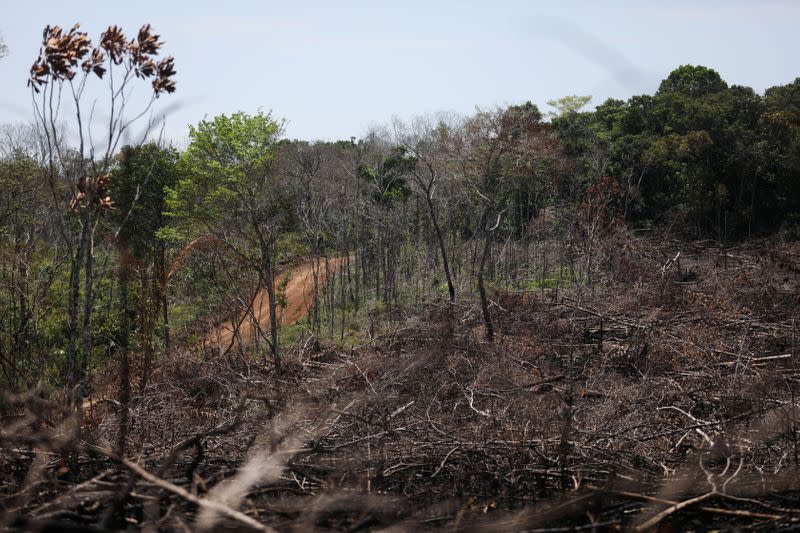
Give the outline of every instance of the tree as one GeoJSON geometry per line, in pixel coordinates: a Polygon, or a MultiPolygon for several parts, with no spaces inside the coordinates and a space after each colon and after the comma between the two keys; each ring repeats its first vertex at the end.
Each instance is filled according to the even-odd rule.
{"type": "Polygon", "coordinates": [[[572,158],[576,167],[575,178],[567,182],[579,199],[599,179],[611,175],[620,187],[623,216],[633,219],[649,219],[676,223],[696,236],[711,235],[723,239],[772,230],[792,218],[797,192],[793,187],[796,164],[795,137],[798,112],[796,82],[768,89],[762,98],[749,87],[729,86],[715,70],[701,66],[684,65],[675,69],[662,81],[656,94],[632,96],[627,102],[609,100],[590,112],[569,112],[551,119],[565,150],[572,158]]]}
{"type": "Polygon", "coordinates": [[[723,91],[727,89],[727,85],[721,77],[715,70],[702,66],[682,65],[670,73],[667,78],[662,81],[656,94],[659,95],[671,93],[677,93],[692,97],[699,97],[723,91]]]}
{"type": "Polygon", "coordinates": [[[757,122],[757,130],[760,141],[756,144],[761,178],[758,191],[754,182],[750,200],[751,206],[770,219],[771,227],[782,224],[795,235],[800,229],[800,78],[796,78],[792,83],[767,89],[764,96],[764,108],[757,122]]]}
{"type": "Polygon", "coordinates": [[[175,90],[173,57],[158,58],[162,44],[149,25],[142,26],[135,38],[128,39],[117,26],[111,26],[101,34],[99,44],[95,46],[77,24],[67,32],[56,26],[45,27],[39,56],[31,67],[28,83],[32,92],[36,120],[42,140],[48,179],[59,218],[59,234],[71,252],[68,301],[67,390],[67,408],[76,412],[76,427],[79,432],[82,414],[82,403],[92,347],[92,326],[94,275],[94,237],[100,219],[114,207],[108,188],[108,176],[120,141],[134,122],[148,111],[159,96],[175,90]],[[87,102],[86,87],[108,74],[109,95],[107,103],[108,117],[100,145],[89,132],[98,130],[92,119],[97,115],[98,101],[87,102]],[[141,113],[132,117],[127,116],[125,103],[136,80],[151,80],[151,97],[141,113]],[[62,95],[68,95],[73,119],[70,123],[76,131],[64,131],[61,127],[62,95]],[[81,272],[83,272],[83,306],[79,325],[79,301],[81,294],[81,272]],[[67,134],[76,135],[78,144],[75,148],[68,147],[67,134]],[[68,198],[61,196],[61,184],[68,183],[68,198]],[[77,341],[80,333],[81,339],[81,357],[78,361],[77,341]]]}
{"type": "Polygon", "coordinates": [[[51,218],[46,184],[41,180],[43,169],[31,153],[18,147],[0,160],[0,273],[0,308],[5,309],[0,318],[0,382],[13,391],[25,385],[29,388],[40,379],[42,369],[35,366],[47,349],[43,344],[41,322],[48,308],[49,289],[54,278],[45,274],[49,264],[40,259],[42,245],[50,236],[51,218]]]}
{"type": "Polygon", "coordinates": [[[548,127],[540,122],[540,116],[525,106],[512,106],[505,109],[479,110],[465,122],[461,138],[455,144],[460,156],[461,171],[466,181],[474,190],[480,214],[477,231],[483,236],[484,243],[477,274],[478,287],[487,340],[492,341],[494,332],[484,282],[485,271],[490,259],[494,235],[500,226],[503,216],[509,208],[507,198],[516,178],[523,175],[543,177],[542,169],[553,164],[557,159],[553,137],[548,127]]]}
{"type": "Polygon", "coordinates": [[[439,248],[450,301],[455,302],[456,293],[448,255],[436,205],[438,199],[437,194],[452,172],[452,133],[457,127],[452,117],[442,116],[434,117],[419,117],[413,120],[410,127],[396,120],[394,124],[395,139],[410,157],[407,161],[408,172],[415,191],[425,199],[429,218],[433,227],[439,248]]]}
{"type": "Polygon", "coordinates": [[[376,296],[381,296],[384,304],[388,305],[396,300],[398,292],[397,281],[397,271],[400,248],[406,228],[402,223],[408,211],[405,207],[412,192],[409,182],[409,174],[416,162],[404,147],[393,145],[387,132],[372,131],[364,143],[365,153],[360,154],[364,157],[355,169],[362,195],[364,209],[361,214],[364,223],[362,239],[368,238],[367,249],[375,279],[376,296]]]}
{"type": "MultiPolygon", "coordinates": [[[[553,118],[556,118],[572,114],[577,113],[591,101],[592,97],[591,95],[578,96],[576,95],[568,95],[561,98],[547,101],[547,104],[555,109],[555,111],[548,114],[553,118]]],[[[541,113],[537,120],[542,118],[541,113]]]]}
{"type": "Polygon", "coordinates": [[[178,177],[177,169],[178,153],[174,148],[163,148],[153,142],[140,146],[124,146],[118,157],[119,163],[111,172],[110,189],[116,208],[112,213],[111,219],[117,228],[117,244],[119,252],[120,298],[120,335],[118,345],[123,352],[128,349],[129,326],[133,305],[129,300],[128,283],[133,273],[138,273],[141,286],[137,318],[144,357],[141,376],[140,389],[144,390],[150,369],[153,352],[153,336],[160,307],[163,324],[163,336],[165,352],[169,353],[170,345],[169,316],[167,301],[167,271],[166,242],[157,236],[158,231],[166,225],[167,219],[165,215],[165,188],[174,186],[178,177]]]}
{"type": "Polygon", "coordinates": [[[188,240],[203,232],[209,233],[229,245],[232,251],[256,265],[261,282],[267,288],[270,314],[270,346],[276,368],[281,368],[275,282],[275,266],[276,244],[285,224],[290,217],[290,187],[273,169],[283,125],[273,119],[271,115],[260,112],[254,115],[238,112],[229,116],[222,114],[210,120],[203,120],[195,127],[190,127],[190,144],[180,158],[181,177],[174,187],[167,187],[167,212],[174,220],[173,227],[161,232],[163,236],[188,240]],[[258,250],[258,258],[250,257],[250,250],[258,250]]]}
{"type": "Polygon", "coordinates": [[[310,143],[299,141],[281,142],[279,162],[280,170],[296,182],[292,185],[296,193],[296,212],[303,240],[309,249],[313,285],[312,290],[311,321],[314,334],[318,335],[321,327],[320,314],[320,274],[322,267],[322,258],[327,248],[327,238],[336,222],[332,220],[333,204],[336,200],[336,179],[331,176],[335,147],[322,142],[310,143]]]}

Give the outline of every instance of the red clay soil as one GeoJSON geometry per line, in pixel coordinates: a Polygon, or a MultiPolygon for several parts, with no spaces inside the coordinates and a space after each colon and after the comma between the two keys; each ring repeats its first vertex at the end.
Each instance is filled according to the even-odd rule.
{"type": "MultiPolygon", "coordinates": [[[[277,310],[279,325],[284,326],[294,324],[306,316],[313,306],[313,289],[314,283],[311,262],[307,261],[292,269],[288,274],[289,278],[286,283],[286,274],[281,274],[275,277],[276,292],[285,282],[285,306],[279,304],[277,310]]],[[[248,317],[243,313],[239,318],[239,330],[241,342],[246,345],[251,344],[257,335],[259,326],[267,335],[270,327],[269,300],[266,289],[260,289],[254,298],[252,307],[253,315],[248,317]]],[[[218,327],[211,335],[210,341],[224,349],[233,344],[235,330],[234,326],[229,320],[218,327]]],[[[320,291],[325,287],[327,274],[335,272],[342,261],[342,257],[332,259],[323,259],[319,267],[318,282],[320,291]]]]}

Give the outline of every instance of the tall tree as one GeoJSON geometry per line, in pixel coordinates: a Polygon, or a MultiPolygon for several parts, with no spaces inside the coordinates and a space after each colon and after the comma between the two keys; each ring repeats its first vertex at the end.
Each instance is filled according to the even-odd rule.
{"type": "Polygon", "coordinates": [[[269,115],[260,112],[254,115],[238,112],[231,115],[220,115],[210,120],[203,120],[195,127],[190,127],[190,144],[180,158],[181,177],[174,187],[168,187],[167,209],[174,222],[173,228],[161,234],[190,239],[203,232],[211,233],[244,259],[255,261],[261,282],[268,292],[270,316],[270,336],[268,340],[276,368],[280,369],[281,364],[275,283],[276,267],[276,243],[290,215],[291,203],[288,198],[292,192],[280,175],[272,170],[283,126],[269,115]],[[257,251],[258,257],[251,258],[251,250],[257,251]]]}
{"type": "Polygon", "coordinates": [[[108,188],[108,175],[121,140],[134,122],[148,111],[159,96],[175,90],[173,57],[158,58],[162,44],[148,25],[143,26],[134,38],[128,39],[116,25],[101,34],[99,44],[95,45],[76,23],[68,32],[57,26],[45,28],[39,56],[31,67],[28,84],[31,88],[36,119],[44,148],[46,167],[56,209],[60,216],[59,233],[67,247],[72,250],[68,299],[67,392],[68,408],[75,411],[78,431],[82,414],[81,408],[92,348],[92,327],[94,275],[94,237],[100,218],[110,210],[113,204],[108,188]],[[106,75],[110,90],[106,103],[108,116],[99,145],[90,132],[97,132],[98,124],[92,120],[99,104],[86,93],[87,86],[106,75]],[[125,104],[136,80],[151,80],[151,98],[139,115],[128,116],[125,104]],[[62,96],[68,98],[63,107],[74,113],[68,124],[72,131],[62,128],[62,96]],[[60,197],[60,184],[68,182],[69,198],[60,197]],[[69,148],[69,134],[77,137],[77,147],[69,148]],[[77,343],[81,335],[81,356],[79,361],[77,343]],[[82,294],[83,304],[79,324],[79,301],[82,294]],[[83,272],[83,287],[81,291],[81,272],[83,272]]]}
{"type": "Polygon", "coordinates": [[[440,223],[437,203],[442,189],[447,186],[448,179],[452,183],[451,176],[453,172],[452,155],[453,132],[461,126],[455,123],[454,117],[441,115],[436,117],[419,117],[413,120],[409,126],[399,121],[394,122],[395,139],[411,158],[407,161],[408,171],[414,191],[424,198],[429,216],[439,248],[450,301],[455,302],[456,293],[444,236],[440,223]]]}
{"type": "Polygon", "coordinates": [[[142,352],[144,356],[140,385],[143,390],[146,384],[153,352],[153,335],[160,309],[165,352],[169,353],[170,345],[169,317],[167,299],[167,270],[166,241],[157,237],[157,232],[167,224],[165,197],[165,188],[174,186],[178,177],[177,169],[178,153],[174,148],[162,148],[153,142],[140,146],[124,146],[119,155],[119,163],[111,172],[110,189],[116,208],[112,214],[113,223],[118,229],[117,242],[120,258],[121,321],[120,350],[127,350],[129,332],[125,326],[130,325],[129,316],[133,315],[133,303],[128,294],[128,283],[133,273],[138,273],[142,289],[139,293],[138,329],[141,333],[142,352]]]}
{"type": "Polygon", "coordinates": [[[515,178],[521,175],[544,175],[541,171],[542,167],[551,166],[557,160],[553,135],[548,126],[540,122],[541,115],[529,106],[522,105],[488,110],[479,110],[466,121],[461,139],[455,143],[460,155],[461,172],[473,190],[480,213],[477,232],[483,236],[483,249],[480,255],[477,277],[487,340],[493,340],[494,330],[490,314],[484,279],[486,268],[490,260],[494,236],[509,208],[507,200],[515,178]]]}

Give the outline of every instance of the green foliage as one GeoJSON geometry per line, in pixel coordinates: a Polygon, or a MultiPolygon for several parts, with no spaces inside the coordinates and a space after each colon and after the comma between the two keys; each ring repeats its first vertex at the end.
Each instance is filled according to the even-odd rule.
{"type": "Polygon", "coordinates": [[[26,228],[31,228],[37,221],[37,210],[47,198],[47,193],[42,185],[41,178],[43,170],[39,164],[27,154],[17,150],[12,153],[10,157],[0,160],[0,238],[14,238],[17,231],[26,228]]]}
{"type": "Polygon", "coordinates": [[[555,117],[559,117],[579,112],[583,108],[591,101],[592,97],[589,95],[580,96],[576,95],[568,95],[558,99],[548,100],[547,105],[552,107],[556,110],[550,114],[555,117]]]}
{"type": "Polygon", "coordinates": [[[671,93],[679,93],[691,97],[700,97],[723,91],[727,89],[727,85],[721,77],[715,70],[702,66],[682,65],[671,72],[667,78],[661,82],[657,95],[661,95],[671,93]]]}
{"type": "Polygon", "coordinates": [[[376,166],[372,166],[366,163],[361,163],[357,169],[358,176],[371,186],[373,200],[380,204],[387,206],[405,203],[412,191],[407,181],[406,175],[411,171],[416,163],[416,159],[408,154],[404,147],[396,147],[376,166]]]}
{"type": "Polygon", "coordinates": [[[190,127],[190,145],[181,156],[179,164],[181,177],[175,185],[167,188],[166,210],[175,222],[171,230],[162,232],[163,237],[173,239],[179,236],[187,238],[225,219],[240,218],[239,224],[258,223],[271,213],[259,211],[260,196],[270,187],[271,177],[270,169],[276,155],[277,143],[283,127],[268,114],[260,112],[254,115],[238,112],[229,116],[222,114],[210,120],[203,120],[195,127],[190,127]]]}
{"type": "Polygon", "coordinates": [[[115,206],[113,213],[113,221],[120,229],[119,235],[121,240],[129,245],[134,256],[139,259],[150,258],[157,243],[157,235],[166,222],[164,211],[166,207],[166,189],[175,185],[179,176],[177,167],[178,153],[174,148],[162,148],[153,143],[137,147],[126,146],[120,152],[119,163],[111,173],[110,186],[115,206]]]}
{"type": "Polygon", "coordinates": [[[276,251],[276,255],[279,263],[284,263],[289,262],[299,257],[306,255],[307,251],[307,244],[302,237],[301,232],[291,231],[287,231],[278,236],[275,247],[276,251]]]}
{"type": "Polygon", "coordinates": [[[727,85],[717,72],[707,67],[684,65],[671,72],[654,95],[634,96],[627,101],[609,100],[588,113],[572,113],[555,118],[553,122],[566,151],[571,155],[578,171],[574,184],[577,194],[598,176],[611,175],[622,188],[625,216],[641,219],[667,219],[681,222],[687,230],[697,236],[711,235],[722,239],[777,229],[784,217],[798,210],[799,153],[800,79],[788,85],[769,89],[762,98],[748,87],[727,85]]]}

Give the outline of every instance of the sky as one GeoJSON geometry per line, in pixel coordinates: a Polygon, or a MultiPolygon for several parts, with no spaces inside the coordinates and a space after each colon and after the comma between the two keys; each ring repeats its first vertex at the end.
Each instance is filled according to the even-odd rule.
{"type": "MultiPolygon", "coordinates": [[[[469,114],[476,108],[532,101],[547,112],[547,101],[571,94],[592,95],[594,106],[610,97],[625,99],[635,94],[652,93],[673,68],[683,64],[700,64],[716,69],[729,84],[749,85],[759,92],[799,77],[800,2],[793,0],[727,1],[547,1],[502,0],[288,1],[250,0],[202,1],[163,0],[103,1],[0,0],[0,35],[9,48],[9,55],[0,61],[0,123],[33,121],[31,94],[26,84],[29,69],[38,54],[42,30],[47,24],[69,27],[77,21],[93,40],[109,25],[116,24],[132,37],[144,23],[150,23],[165,43],[164,52],[175,57],[178,91],[159,99],[155,114],[164,117],[164,136],[178,145],[186,144],[189,125],[221,113],[271,111],[274,117],[286,120],[285,137],[309,140],[331,140],[362,136],[372,126],[388,123],[395,115],[401,118],[441,111],[469,114]]],[[[103,82],[99,82],[91,94],[102,108],[103,82]]],[[[149,87],[140,85],[142,96],[149,87]]]]}

